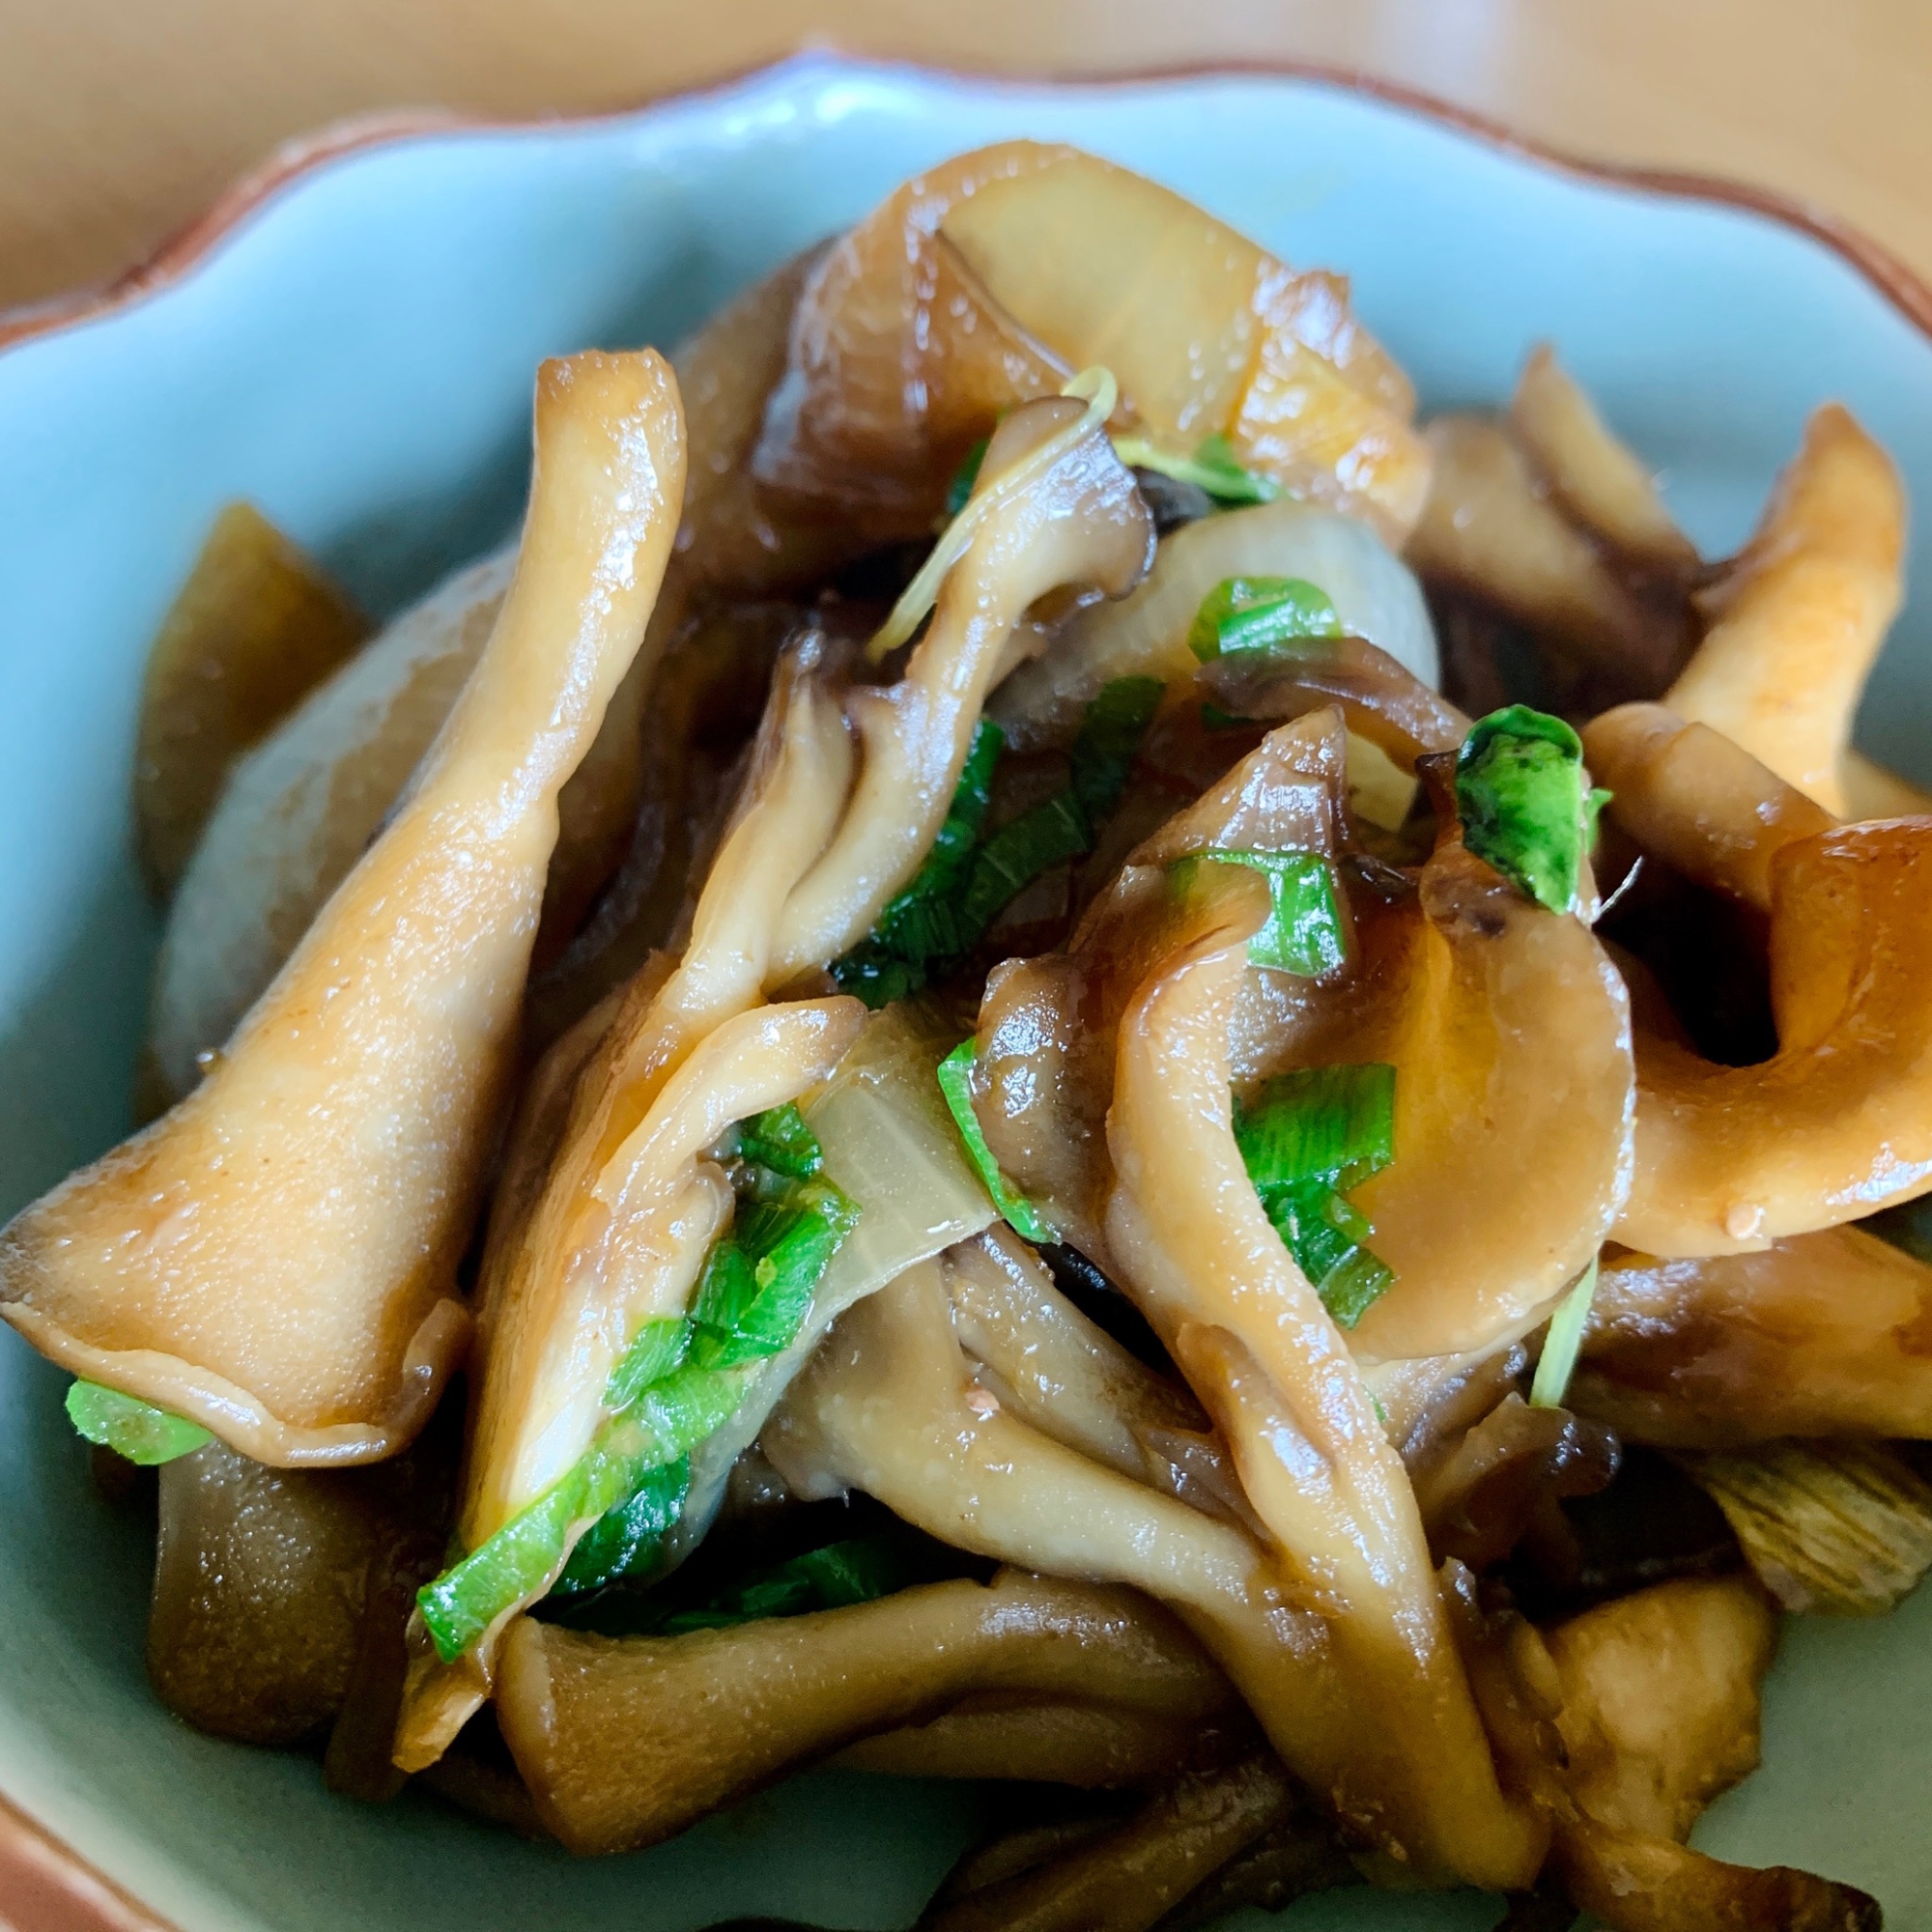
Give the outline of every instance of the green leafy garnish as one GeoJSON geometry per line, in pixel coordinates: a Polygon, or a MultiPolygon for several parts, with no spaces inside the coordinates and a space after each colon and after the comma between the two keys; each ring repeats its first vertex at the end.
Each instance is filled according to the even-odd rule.
{"type": "Polygon", "coordinates": [[[1585,789],[1581,743],[1574,729],[1561,720],[1519,703],[1481,718],[1471,728],[1459,755],[1454,787],[1466,848],[1504,875],[1525,895],[1555,913],[1575,911],[1584,858],[1593,840],[1598,813],[1610,794],[1585,789]]]}
{"type": "Polygon", "coordinates": [[[661,1559],[665,1538],[680,1517],[690,1485],[690,1461],[687,1454],[647,1472],[629,1498],[601,1517],[578,1542],[552,1592],[564,1597],[602,1587],[624,1577],[649,1575],[661,1559]]]}
{"type": "Polygon", "coordinates": [[[969,1037],[950,1053],[937,1066],[937,1081],[969,1156],[994,1205],[1009,1225],[1026,1239],[1037,1243],[1051,1243],[1059,1237],[1037,1208],[1006,1180],[987,1144],[974,1109],[971,1089],[971,1075],[977,1052],[976,1041],[969,1037]]]}
{"type": "Polygon", "coordinates": [[[1366,1247],[1374,1227],[1345,1196],[1390,1164],[1394,1156],[1393,1117],[1395,1068],[1384,1064],[1310,1068],[1271,1078],[1249,1104],[1236,1107],[1234,1134],[1251,1180],[1269,1220],[1338,1324],[1350,1329],[1394,1280],[1393,1272],[1366,1247]]]}
{"type": "Polygon", "coordinates": [[[989,445],[989,439],[980,438],[969,449],[949,484],[945,501],[945,515],[949,522],[963,511],[973,493],[989,445]]]}
{"type": "Polygon", "coordinates": [[[1238,651],[1285,649],[1311,639],[1334,639],[1343,636],[1343,627],[1332,601],[1320,587],[1296,578],[1237,577],[1224,580],[1207,593],[1190,626],[1187,642],[1194,655],[1204,663],[1238,651]]]}
{"type": "Polygon", "coordinates": [[[1195,486],[1222,503],[1245,504],[1271,501],[1283,494],[1282,486],[1274,480],[1242,467],[1228,437],[1219,433],[1204,440],[1190,456],[1165,450],[1142,437],[1115,437],[1114,449],[1122,462],[1130,467],[1151,470],[1195,486]]]}
{"type": "Polygon", "coordinates": [[[1579,1353],[1598,1279],[1600,1260],[1594,1256],[1562,1298],[1551,1318],[1533,1380],[1530,1406],[1548,1408],[1562,1407],[1579,1353]]]}
{"type": "Polygon", "coordinates": [[[112,1388],[86,1380],[75,1380],[68,1391],[65,1406],[74,1430],[87,1440],[110,1448],[129,1462],[145,1466],[161,1464],[194,1451],[213,1439],[211,1433],[199,1424],[112,1388]]]}
{"type": "Polygon", "coordinates": [[[1267,881],[1270,902],[1269,919],[1249,942],[1248,954],[1251,963],[1314,979],[1337,968],[1347,959],[1342,917],[1331,862],[1320,854],[1215,849],[1190,855],[1176,863],[1175,870],[1184,880],[1188,869],[1201,862],[1234,865],[1262,873],[1267,881]]]}
{"type": "Polygon", "coordinates": [[[772,1617],[789,1616],[873,1601],[892,1593],[911,1579],[911,1571],[899,1547],[888,1536],[846,1539],[802,1554],[759,1572],[696,1606],[667,1613],[654,1627],[664,1634],[681,1634],[695,1630],[724,1628],[772,1617]]]}
{"type": "Polygon", "coordinates": [[[736,1151],[741,1158],[791,1179],[803,1180],[816,1177],[823,1165],[822,1149],[796,1103],[785,1103],[740,1124],[736,1138],[736,1151]]]}
{"type": "Polygon", "coordinates": [[[689,1455],[736,1411],[753,1367],[790,1347],[802,1327],[823,1271],[859,1218],[859,1208],[822,1175],[823,1150],[798,1109],[787,1105],[740,1122],[733,1136],[734,1224],[712,1244],[689,1317],[662,1317],[643,1321],[606,1385],[603,1402],[612,1413],[590,1449],[562,1478],[484,1543],[418,1592],[417,1604],[442,1661],[453,1662],[508,1608],[552,1587],[570,1594],[652,1569],[690,1487],[689,1455]],[[590,1522],[558,1574],[573,1525],[590,1522]]]}
{"type": "Polygon", "coordinates": [[[779,1196],[742,1205],[734,1229],[713,1245],[694,1306],[691,1361],[700,1369],[728,1368],[781,1353],[797,1336],[823,1270],[859,1219],[858,1207],[829,1182],[790,1183],[779,1196]]]}
{"type": "Polygon", "coordinates": [[[1087,706],[1070,756],[1072,793],[1086,819],[1091,838],[1116,810],[1150,726],[1165,693],[1164,682],[1151,676],[1129,676],[1109,681],[1087,706]]]}
{"type": "Polygon", "coordinates": [[[1092,849],[1100,825],[1116,807],[1165,686],[1157,679],[1137,677],[1111,681],[1089,705],[1071,754],[1069,786],[985,838],[981,836],[992,774],[1003,741],[997,726],[982,722],[945,826],[918,877],[887,906],[871,934],[830,969],[840,986],[876,1009],[919,991],[933,973],[966,956],[1024,888],[1049,870],[1092,849]]]}

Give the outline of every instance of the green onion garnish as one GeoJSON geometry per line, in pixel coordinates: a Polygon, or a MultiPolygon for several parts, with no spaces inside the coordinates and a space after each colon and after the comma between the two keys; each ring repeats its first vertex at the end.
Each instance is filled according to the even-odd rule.
{"type": "Polygon", "coordinates": [[[600,1588],[626,1577],[647,1576],[661,1560],[665,1538],[680,1517],[690,1485],[690,1457],[682,1456],[646,1473],[628,1500],[604,1514],[579,1541],[552,1591],[563,1597],[600,1588]]]}
{"type": "Polygon", "coordinates": [[[967,955],[1026,885],[1092,848],[1099,826],[1117,806],[1142,741],[1165,689],[1157,679],[1134,677],[1111,681],[1088,706],[1071,755],[1070,785],[991,835],[981,838],[992,773],[1004,740],[997,726],[982,721],[945,825],[918,877],[887,906],[870,936],[831,967],[838,983],[875,1009],[919,991],[933,973],[967,955]]]}
{"type": "Polygon", "coordinates": [[[643,1321],[606,1386],[603,1402],[613,1412],[590,1449],[563,1477],[483,1544],[418,1592],[417,1602],[442,1661],[453,1662],[507,1609],[539,1594],[557,1568],[573,1525],[591,1520],[553,1586],[568,1594],[653,1568],[666,1533],[677,1521],[689,1485],[689,1455],[736,1411],[753,1366],[787,1349],[797,1337],[825,1268],[859,1218],[860,1208],[822,1176],[823,1149],[796,1107],[780,1107],[737,1125],[731,1173],[738,1207],[733,1225],[711,1246],[689,1317],[661,1317],[643,1321]]]}
{"type": "Polygon", "coordinates": [[[912,1576],[903,1552],[890,1537],[874,1536],[843,1540],[801,1554],[757,1573],[696,1606],[668,1613],[654,1626],[662,1634],[674,1635],[696,1630],[725,1628],[776,1616],[789,1616],[873,1601],[903,1587],[912,1576]]]}
{"type": "Polygon", "coordinates": [[[1059,1237],[1036,1207],[1007,1182],[987,1144],[974,1109],[971,1089],[971,1075],[977,1052],[976,1040],[968,1037],[938,1065],[937,1081],[969,1156],[996,1208],[1009,1224],[1025,1238],[1036,1243],[1051,1243],[1059,1237]]]}
{"type": "Polygon", "coordinates": [[[1483,718],[1472,726],[1458,757],[1455,790],[1466,848],[1500,872],[1528,896],[1558,914],[1575,910],[1584,858],[1594,838],[1597,815],[1610,794],[1585,790],[1581,740],[1562,720],[1517,703],[1483,718]]]}
{"type": "Polygon", "coordinates": [[[1240,504],[1271,501],[1284,493],[1281,486],[1270,478],[1247,469],[1239,463],[1229,437],[1219,434],[1204,439],[1191,457],[1168,451],[1141,437],[1115,437],[1115,454],[1128,467],[1151,470],[1196,486],[1220,502],[1240,504]]]}
{"type": "Polygon", "coordinates": [[[737,1154],[743,1159],[791,1179],[802,1180],[816,1177],[823,1165],[822,1149],[796,1104],[787,1103],[741,1123],[737,1131],[737,1154]]]}
{"type": "Polygon", "coordinates": [[[1393,1272],[1365,1245],[1375,1231],[1366,1217],[1344,1197],[1393,1161],[1394,1067],[1372,1064],[1306,1069],[1278,1076],[1265,1083],[1252,1103],[1235,1108],[1235,1136],[1251,1180],[1272,1225],[1338,1324],[1350,1329],[1394,1280],[1393,1272]]]}
{"type": "Polygon", "coordinates": [[[1207,593],[1190,627],[1187,642],[1194,655],[1204,663],[1237,651],[1284,649],[1311,639],[1336,639],[1344,635],[1339,615],[1325,592],[1301,579],[1268,577],[1237,577],[1224,580],[1207,593]]]}
{"type": "Polygon", "coordinates": [[[971,497],[989,445],[989,438],[980,438],[971,445],[949,484],[945,501],[945,515],[949,522],[962,512],[971,497]]]}
{"type": "Polygon", "coordinates": [[[1594,1256],[1562,1298],[1551,1319],[1532,1383],[1530,1406],[1549,1408],[1562,1407],[1579,1353],[1598,1279],[1600,1260],[1594,1256]]]}
{"type": "Polygon", "coordinates": [[[112,1388],[86,1380],[75,1380],[68,1391],[65,1406],[74,1430],[87,1440],[109,1448],[129,1462],[145,1466],[159,1465],[198,1449],[213,1439],[211,1433],[199,1424],[112,1388]]]}
{"type": "Polygon", "coordinates": [[[1149,728],[1165,693],[1164,682],[1154,677],[1131,676],[1109,681],[1087,706],[1071,754],[1071,790],[1093,835],[1117,810],[1149,728]]]}
{"type": "Polygon", "coordinates": [[[1347,957],[1342,918],[1331,863],[1320,854],[1212,849],[1184,857],[1173,868],[1183,881],[1193,865],[1208,862],[1238,866],[1262,873],[1267,880],[1270,902],[1269,919],[1249,942],[1250,963],[1315,979],[1341,966],[1347,957]]]}

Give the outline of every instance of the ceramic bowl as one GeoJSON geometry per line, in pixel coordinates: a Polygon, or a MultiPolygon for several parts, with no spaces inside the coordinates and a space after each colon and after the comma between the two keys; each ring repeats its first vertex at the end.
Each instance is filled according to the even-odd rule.
{"type": "MultiPolygon", "coordinates": [[[[283,156],[127,286],[65,314],[0,320],[0,1212],[121,1135],[156,927],[131,863],[128,774],[142,653],[218,506],[246,496],[328,562],[371,609],[391,610],[508,526],[522,491],[534,362],[582,345],[667,342],[781,258],[857,215],[905,175],[952,152],[1021,133],[1074,142],[1165,181],[1294,262],[1346,270],[1368,322],[1414,375],[1429,408],[1503,398],[1528,345],[1548,337],[1667,482],[1671,503],[1709,554],[1734,545],[1815,403],[1842,397],[1895,453],[1919,502],[1932,500],[1932,295],[1868,246],[1804,213],[1735,190],[1561,166],[1445,116],[1308,74],[1205,74],[1087,85],[1017,85],[810,57],[705,94],[598,121],[533,127],[361,126],[283,156]]],[[[423,1799],[373,1810],[327,1795],[312,1760],[221,1745],[180,1724],[148,1692],[140,1661],[150,1551],[96,1500],[59,1405],[63,1380],[0,1329],[0,1794],[139,1906],[188,1932],[481,1932],[546,1922],[581,1932],[676,1932],[753,1913],[849,1928],[903,1926],[976,1826],[973,1792],[826,1776],[800,1778],[651,1854],[589,1863],[486,1830],[423,1799]]],[[[1897,1926],[1932,1924],[1932,1851],[1921,1796],[1932,1774],[1932,1598],[1882,1622],[1794,1624],[1767,1690],[1764,1769],[1708,1814],[1697,1842],[1719,1856],[1818,1868],[1878,1893],[1897,1926]]],[[[1919,595],[1903,614],[1864,712],[1867,750],[1932,780],[1932,602],[1919,595]]],[[[149,1924],[143,1911],[73,1877],[43,1838],[40,1895],[18,1858],[1,1909],[24,1925],[149,1924]]],[[[1304,1902],[1285,1921],[1298,1928],[1489,1925],[1493,1902],[1353,1893],[1304,1902]]]]}

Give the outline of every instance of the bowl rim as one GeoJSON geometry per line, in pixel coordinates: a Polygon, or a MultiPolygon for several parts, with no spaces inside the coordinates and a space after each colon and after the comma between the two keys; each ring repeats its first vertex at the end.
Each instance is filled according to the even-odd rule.
{"type": "Polygon", "coordinates": [[[1500,119],[1363,69],[1284,56],[1233,57],[1203,62],[1152,63],[1105,71],[1006,70],[811,47],[607,109],[535,116],[496,115],[436,107],[392,108],[339,119],[280,143],[133,265],[99,283],[0,310],[0,354],[32,340],[105,318],[169,288],[199,268],[234,232],[310,174],[367,150],[446,136],[484,133],[532,136],[620,124],[656,109],[730,96],[781,78],[857,71],[887,78],[935,79],[1016,91],[1042,87],[1091,93],[1163,84],[1243,79],[1307,82],[1377,100],[1554,174],[1672,199],[1714,203],[1745,211],[1800,232],[1838,255],[1921,332],[1932,338],[1932,280],[1849,221],[1805,197],[1718,174],[1596,159],[1520,132],[1500,119]]]}
{"type": "MultiPolygon", "coordinates": [[[[1796,230],[1836,254],[1908,321],[1932,340],[1932,281],[1850,222],[1804,197],[1719,175],[1593,159],[1516,130],[1506,122],[1362,69],[1282,56],[1143,65],[1101,72],[979,69],[970,65],[808,48],[612,108],[537,116],[495,115],[432,107],[392,109],[342,118],[282,142],[133,265],[100,283],[0,310],[0,355],[33,341],[111,317],[163,292],[194,273],[235,232],[310,175],[349,156],[387,146],[476,133],[538,136],[628,122],[659,108],[728,97],[779,79],[859,71],[881,78],[936,79],[997,89],[1058,89],[1093,93],[1162,84],[1246,79],[1306,82],[1363,97],[1438,125],[1532,166],[1575,180],[1739,209],[1796,230]]],[[[0,1893],[12,1913],[47,1907],[53,1916],[37,1926],[22,1918],[22,1932],[180,1932],[0,1793],[0,1893]]]]}

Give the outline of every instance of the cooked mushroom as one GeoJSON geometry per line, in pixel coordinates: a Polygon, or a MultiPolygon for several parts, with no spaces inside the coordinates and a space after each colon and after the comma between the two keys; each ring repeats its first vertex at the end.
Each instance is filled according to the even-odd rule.
{"type": "Polygon", "coordinates": [[[1702,1932],[1719,1923],[1747,1932],[1878,1932],[1877,1903],[1854,1889],[1782,1866],[1751,1871],[1694,1853],[1664,1832],[1687,1831],[1705,1802],[1753,1764],[1757,1747],[1757,1684],[1771,1657],[1770,1618],[1754,1585],[1737,1580],[1663,1584],[1590,1612],[1545,1639],[1512,1613],[1485,1618],[1473,1607],[1473,1579],[1458,1566],[1456,1602],[1474,1685],[1500,1756],[1553,1824],[1550,1863],[1573,1903],[1617,1932],[1702,1932]]]}
{"type": "MultiPolygon", "coordinates": [[[[152,1038],[170,1099],[194,1087],[197,1055],[219,1048],[380,828],[448,713],[495,623],[515,556],[508,550],[462,571],[390,626],[241,761],[196,851],[168,924],[156,980],[152,1038]]],[[[676,545],[642,644],[610,703],[601,730],[559,797],[560,832],[548,877],[540,961],[557,951],[630,840],[639,792],[640,724],[660,657],[694,608],[723,596],[767,595],[808,582],[850,554],[858,542],[848,526],[807,503],[777,502],[745,469],[769,390],[782,371],[789,320],[810,261],[801,257],[725,306],[669,358],[680,387],[689,458],[676,545]]]]}
{"type": "Polygon", "coordinates": [[[1571,1406],[1609,1423],[1622,1436],[1676,1448],[1738,1447],[1786,1436],[1932,1436],[1932,1268],[1856,1226],[1783,1238],[1757,1252],[1673,1261],[1620,1251],[1606,1256],[1598,1278],[1580,1367],[1571,1385],[1571,1406]]]}
{"type": "Polygon", "coordinates": [[[1576,657],[1617,668],[1652,693],[1662,685],[1677,658],[1679,630],[1648,610],[1610,564],[1599,543],[1571,521],[1542,488],[1530,460],[1501,424],[1480,416],[1451,414],[1435,418],[1425,432],[1434,460],[1434,479],[1424,511],[1406,546],[1406,557],[1427,581],[1447,582],[1479,595],[1576,657]]]}
{"type": "Polygon", "coordinates": [[[1584,738],[1594,767],[1619,787],[1610,811],[1636,838],[1653,841],[1689,875],[1769,908],[1770,994],[1778,1045],[1774,1059],[1745,1067],[1714,1065],[1684,1042],[1644,1027],[1636,1033],[1638,1084],[1634,1181],[1613,1236],[1627,1247],[1669,1259],[1762,1250],[1774,1240],[1848,1222],[1932,1187],[1932,820],[1902,819],[1814,829],[1816,810],[1740,752],[1713,757],[1700,777],[1696,757],[1721,742],[1654,707],[1632,706],[1594,722],[1584,738]]]}
{"type": "Polygon", "coordinates": [[[1331,1593],[1290,1577],[1245,1534],[1071,1453],[995,1406],[977,1401],[947,1314],[943,1277],[929,1266],[914,1270],[848,1315],[781,1406],[763,1441],[792,1488],[810,1495],[856,1486],[953,1545],[1063,1573],[1134,1583],[1173,1606],[1236,1683],[1285,1761],[1356,1830],[1430,1868],[1465,1869],[1479,1858],[1510,1879],[1534,1870],[1542,1850],[1533,1833],[1499,1860],[1484,1835],[1444,1847],[1427,1835],[1431,1819],[1418,1807],[1403,1742],[1353,1701],[1341,1670],[1331,1593]]]}
{"type": "Polygon", "coordinates": [[[1650,471],[1607,428],[1589,396],[1560,365],[1548,344],[1539,344],[1526,360],[1506,416],[1510,429],[1568,513],[1624,555],[1674,572],[1695,569],[1698,554],[1665,510],[1650,471]]]}
{"type": "Polygon", "coordinates": [[[1008,643],[1026,608],[1049,590],[1070,582],[1122,595],[1144,573],[1154,542],[1151,523],[1128,474],[1111,452],[1094,411],[1074,396],[1033,402],[1008,417],[990,441],[976,488],[980,522],[939,587],[931,623],[896,684],[852,690],[846,705],[861,753],[852,799],[824,854],[792,891],[780,923],[771,967],[776,980],[823,966],[864,938],[891,895],[910,881],[946,814],[986,696],[1010,667],[1008,643]]]}
{"type": "Polygon", "coordinates": [[[1133,1593],[1005,1572],[989,1587],[964,1580],[915,1587],[868,1604],[664,1638],[601,1638],[525,1619],[504,1647],[497,1719],[544,1821],[573,1852],[605,1854],[657,1842],[791,1769],[865,1737],[930,1719],[972,1693],[1000,1690],[1117,1707],[1176,1723],[1198,1723],[1229,1712],[1227,1685],[1172,1620],[1133,1593]]]}
{"type": "Polygon", "coordinates": [[[1044,1863],[956,1896],[921,1919],[922,1932],[1150,1932],[1167,1913],[1227,1862],[1292,1816],[1298,1801],[1276,1763],[1260,1756],[1223,1771],[1181,1776],[1117,1830],[1094,1835],[1044,1863]]]}
{"type": "Polygon", "coordinates": [[[257,1460],[278,1464],[355,1463],[392,1454],[420,1429],[463,1343],[469,1321],[454,1286],[503,1098],[528,952],[555,828],[555,802],[640,638],[671,541],[684,458],[674,384],[661,359],[645,352],[545,363],[537,388],[535,481],[518,570],[490,643],[406,803],[336,894],[200,1088],[168,1115],[27,1209],[0,1239],[0,1314],[65,1368],[198,1421],[257,1460]]]}
{"type": "MultiPolygon", "coordinates": [[[[1204,1756],[1202,1747],[1216,1739],[1200,1721],[1115,1706],[998,1693],[972,1696],[928,1721],[876,1734],[847,1747],[831,1761],[838,1767],[890,1776],[1055,1783],[1089,1790],[1146,1786],[1169,1779],[1204,1756]]],[[[1252,1748],[1253,1727],[1242,1722],[1231,1728],[1245,1746],[1252,1748]]]]}
{"type": "Polygon", "coordinates": [[[1849,801],[1840,762],[1849,746],[1857,702],[1900,600],[1906,501],[1897,472],[1886,455],[1841,406],[1828,405],[1811,415],[1799,455],[1779,479],[1751,541],[1697,601],[1711,628],[1662,701],[1677,715],[1719,731],[1835,816],[1846,815],[1849,801]]]}
{"type": "Polygon", "coordinates": [[[359,860],[443,723],[492,634],[516,564],[513,547],[466,568],[390,625],[237,761],[185,868],[163,934],[151,1003],[151,1045],[168,1101],[190,1092],[199,1078],[198,1057],[220,1047],[288,957],[330,895],[359,860]]]}

